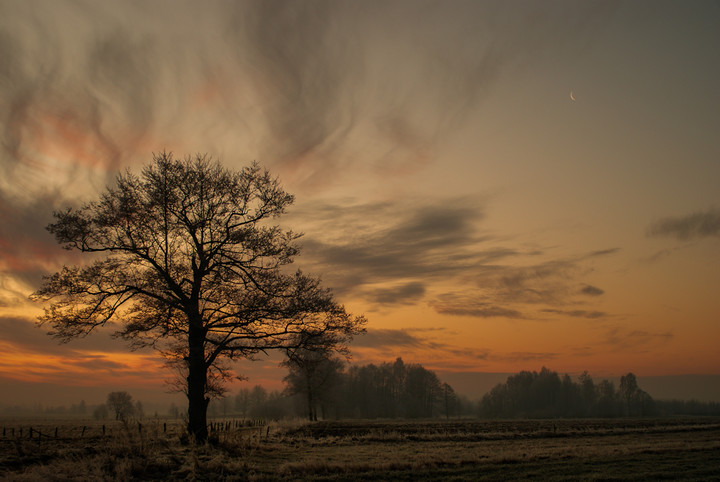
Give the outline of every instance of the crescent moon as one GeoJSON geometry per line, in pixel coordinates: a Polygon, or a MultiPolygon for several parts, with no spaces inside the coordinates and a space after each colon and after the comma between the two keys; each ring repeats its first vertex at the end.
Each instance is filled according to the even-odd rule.
{"type": "Polygon", "coordinates": [[[574,103],[576,100],[576,99],[573,93],[573,91],[570,91],[570,98],[574,103]]]}

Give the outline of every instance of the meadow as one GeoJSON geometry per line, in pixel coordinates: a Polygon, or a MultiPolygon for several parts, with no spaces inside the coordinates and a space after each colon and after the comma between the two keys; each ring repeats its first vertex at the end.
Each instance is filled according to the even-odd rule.
{"type": "Polygon", "coordinates": [[[187,441],[180,421],[111,422],[103,424],[97,421],[10,419],[0,420],[4,432],[0,440],[0,477],[4,480],[359,480],[375,479],[390,480],[656,480],[661,479],[720,480],[720,417],[701,418],[529,420],[486,421],[482,420],[372,421],[363,420],[319,422],[286,421],[247,426],[236,421],[215,420],[210,442],[197,446],[187,441]]]}

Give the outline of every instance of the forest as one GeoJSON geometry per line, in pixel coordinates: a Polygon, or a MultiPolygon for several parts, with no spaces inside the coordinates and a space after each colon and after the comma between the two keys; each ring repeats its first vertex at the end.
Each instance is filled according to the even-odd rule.
{"type": "Polygon", "coordinates": [[[636,376],[632,373],[622,376],[618,388],[612,381],[603,380],[596,384],[586,370],[575,383],[568,374],[562,376],[544,367],[539,372],[524,371],[509,377],[505,383],[499,384],[483,397],[479,406],[479,415],[486,418],[511,418],[604,417],[630,416],[639,417],[655,415],[657,411],[654,401],[650,395],[639,387],[636,376]]]}
{"type": "Polygon", "coordinates": [[[279,418],[292,414],[304,416],[310,420],[356,418],[415,418],[454,417],[473,414],[475,404],[464,397],[458,396],[450,385],[441,382],[436,373],[418,364],[405,363],[400,357],[391,363],[351,365],[346,371],[339,359],[324,360],[309,376],[291,366],[285,380],[285,391],[268,393],[262,386],[241,389],[234,398],[234,403],[228,398],[220,400],[209,408],[211,415],[221,411],[224,416],[233,411],[244,417],[279,418]]]}
{"type": "Polygon", "coordinates": [[[562,375],[545,367],[538,371],[523,371],[511,376],[503,383],[497,385],[479,400],[471,400],[459,394],[432,371],[419,364],[405,363],[400,357],[394,361],[377,364],[351,365],[345,370],[342,363],[330,363],[315,371],[310,381],[291,368],[285,379],[285,390],[269,392],[261,386],[240,389],[236,395],[217,400],[209,406],[209,413],[215,417],[239,416],[246,418],[279,419],[294,415],[312,419],[380,419],[478,417],[488,419],[529,418],[596,418],[701,415],[720,415],[720,403],[691,400],[655,400],[639,386],[637,378],[632,372],[622,376],[618,386],[611,380],[604,379],[597,382],[585,371],[575,381],[567,374],[562,375]]]}

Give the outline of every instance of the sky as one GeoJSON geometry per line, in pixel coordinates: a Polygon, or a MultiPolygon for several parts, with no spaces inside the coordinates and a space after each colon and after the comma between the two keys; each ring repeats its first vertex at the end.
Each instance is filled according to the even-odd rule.
{"type": "MultiPolygon", "coordinates": [[[[56,210],[94,200],[122,169],[138,171],[159,151],[171,151],[180,157],[204,152],[235,170],[256,160],[278,177],[296,201],[280,224],[304,233],[297,267],[320,276],[350,312],[368,317],[368,332],[352,343],[353,363],[393,361],[398,356],[459,380],[470,375],[548,369],[613,378],[631,371],[640,376],[720,375],[720,296],[720,148],[717,131],[720,121],[720,4],[713,1],[308,1],[0,1],[0,382],[13,389],[0,403],[16,403],[39,393],[54,393],[58,401],[113,388],[144,393],[162,390],[169,373],[153,351],[129,351],[108,329],[61,346],[34,323],[43,308],[27,299],[47,274],[84,261],[80,254],[61,250],[45,228],[56,210]]],[[[238,365],[248,383],[281,387],[278,358],[238,365]]]]}

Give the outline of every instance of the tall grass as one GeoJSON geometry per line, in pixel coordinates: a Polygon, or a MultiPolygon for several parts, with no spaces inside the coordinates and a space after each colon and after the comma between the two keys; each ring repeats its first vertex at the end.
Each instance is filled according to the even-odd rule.
{"type": "MultiPolygon", "coordinates": [[[[518,477],[542,478],[557,473],[573,478],[600,478],[606,470],[612,479],[611,462],[632,466],[633,456],[644,464],[627,470],[652,470],[662,475],[663,466],[677,475],[720,475],[720,418],[710,419],[642,420],[607,421],[603,420],[518,421],[396,421],[392,422],[360,421],[310,423],[294,420],[257,427],[239,427],[212,432],[210,441],[199,446],[182,436],[180,425],[164,432],[161,422],[146,422],[140,430],[135,423],[112,423],[103,437],[94,425],[82,438],[77,430],[61,432],[58,439],[18,437],[0,438],[0,478],[10,480],[240,480],[315,479],[334,480],[444,478],[475,480],[480,476],[514,474],[518,477]],[[667,465],[673,456],[688,459],[688,464],[667,465]]],[[[35,422],[37,430],[49,430],[35,422]]]]}

